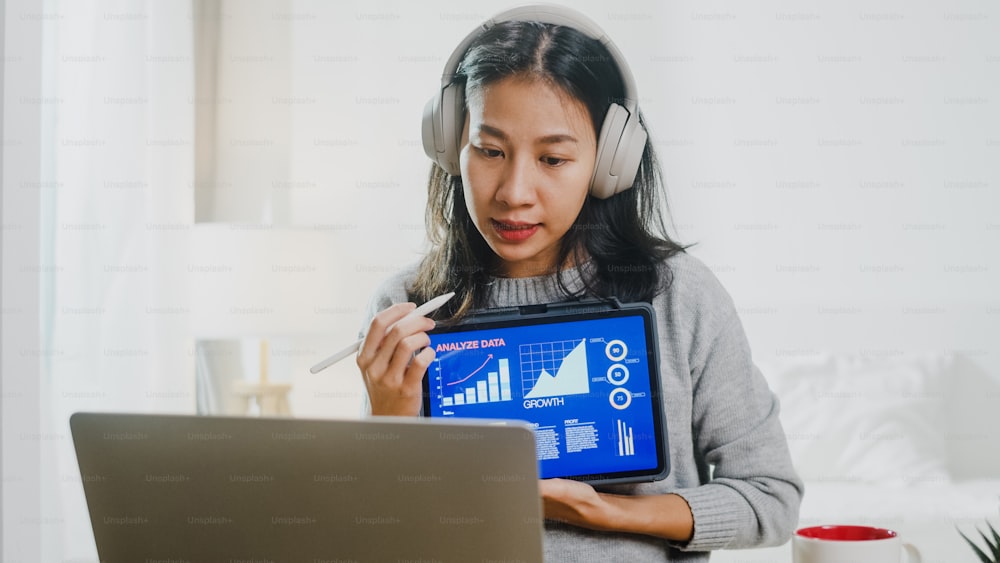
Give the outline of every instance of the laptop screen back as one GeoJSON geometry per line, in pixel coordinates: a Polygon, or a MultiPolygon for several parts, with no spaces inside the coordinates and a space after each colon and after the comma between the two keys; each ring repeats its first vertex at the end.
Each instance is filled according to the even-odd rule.
{"type": "Polygon", "coordinates": [[[106,562],[163,561],[207,562],[230,561],[276,562],[438,560],[542,561],[542,530],[535,445],[531,430],[521,424],[499,425],[464,421],[454,424],[418,419],[378,419],[343,421],[77,413],[70,421],[100,560],[106,562]]]}

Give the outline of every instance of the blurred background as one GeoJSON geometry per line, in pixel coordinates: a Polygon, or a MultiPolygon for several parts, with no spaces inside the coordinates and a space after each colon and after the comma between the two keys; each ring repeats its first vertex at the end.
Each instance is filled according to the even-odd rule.
{"type": "MultiPolygon", "coordinates": [[[[69,414],[80,411],[274,414],[276,396],[295,417],[359,417],[362,385],[352,361],[312,376],[307,367],[356,338],[374,285],[422,254],[427,161],[420,144],[420,118],[453,48],[471,29],[507,5],[469,1],[332,3],[317,0],[63,1],[6,0],[3,5],[3,322],[2,326],[3,546],[0,560],[89,561],[96,557],[68,426],[69,414]]],[[[715,272],[737,302],[755,357],[763,361],[838,352],[885,359],[928,350],[962,354],[991,376],[1000,377],[1000,46],[997,2],[792,2],[586,1],[571,3],[603,27],[629,60],[666,180],[673,233],[715,272]]]]}

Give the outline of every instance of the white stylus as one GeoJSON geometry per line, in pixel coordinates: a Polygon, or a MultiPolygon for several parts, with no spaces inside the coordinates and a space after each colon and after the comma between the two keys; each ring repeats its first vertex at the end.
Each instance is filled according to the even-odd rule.
{"type": "MultiPolygon", "coordinates": [[[[363,339],[360,339],[329,357],[318,363],[310,368],[310,372],[315,374],[321,371],[356,352],[360,349],[363,339]]],[[[437,310],[455,295],[455,292],[450,292],[434,298],[417,307],[416,309],[397,322],[411,318],[425,316],[437,310]]],[[[396,323],[386,329],[387,334],[396,323]]]]}

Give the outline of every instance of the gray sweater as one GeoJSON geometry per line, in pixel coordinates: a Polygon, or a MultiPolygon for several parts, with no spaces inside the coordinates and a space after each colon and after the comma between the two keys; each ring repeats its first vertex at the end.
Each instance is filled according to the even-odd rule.
{"type": "MultiPolygon", "coordinates": [[[[625,495],[676,493],[685,499],[693,512],[695,528],[692,540],[684,545],[638,534],[598,532],[554,522],[545,522],[545,561],[626,561],[631,562],[708,561],[708,550],[776,545],[787,542],[797,523],[803,485],[794,470],[780,422],[778,401],[751,360],[751,351],[732,299],[711,271],[696,258],[681,252],[663,264],[673,282],[652,301],[657,317],[661,374],[670,447],[671,473],[660,482],[611,486],[599,489],[625,495]]],[[[529,278],[497,278],[491,288],[491,306],[513,306],[566,300],[557,285],[555,275],[529,278]]],[[[368,319],[391,304],[407,300],[405,286],[415,277],[415,264],[383,282],[369,306],[368,319]]],[[[571,292],[582,288],[579,269],[564,270],[563,278],[571,292]]],[[[579,268],[594,267],[588,261],[579,268]]]]}

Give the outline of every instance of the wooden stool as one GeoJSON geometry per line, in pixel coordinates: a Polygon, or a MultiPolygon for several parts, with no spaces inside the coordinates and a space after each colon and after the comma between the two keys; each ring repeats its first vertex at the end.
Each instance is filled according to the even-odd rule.
{"type": "Polygon", "coordinates": [[[255,401],[259,408],[259,416],[289,416],[291,413],[287,395],[293,385],[286,383],[265,383],[245,381],[236,381],[233,387],[234,395],[240,399],[242,415],[249,415],[251,408],[251,401],[255,401]]]}

